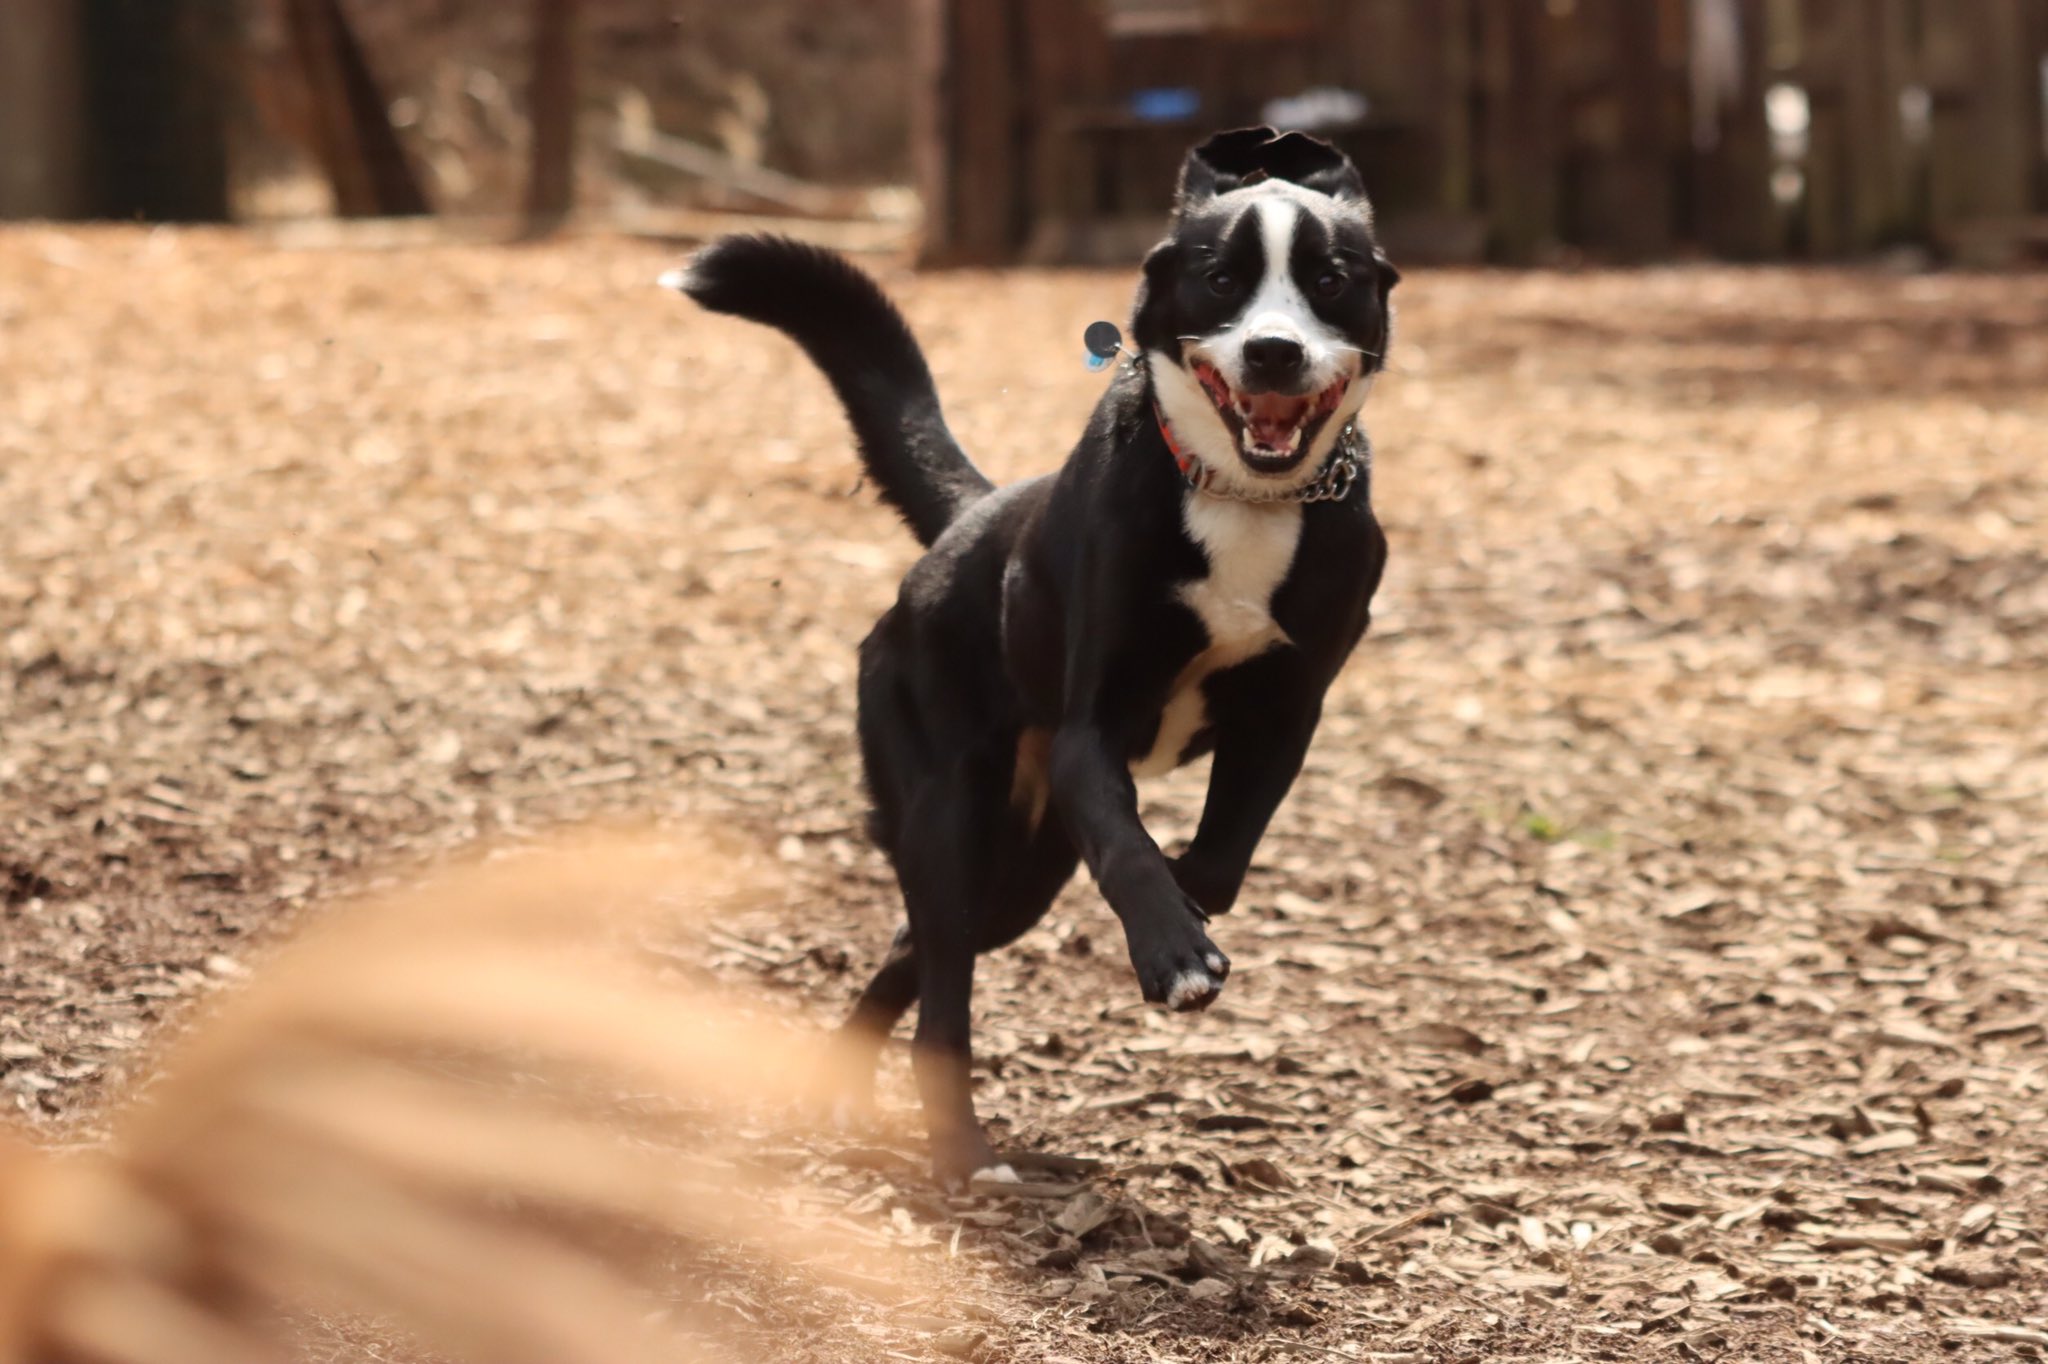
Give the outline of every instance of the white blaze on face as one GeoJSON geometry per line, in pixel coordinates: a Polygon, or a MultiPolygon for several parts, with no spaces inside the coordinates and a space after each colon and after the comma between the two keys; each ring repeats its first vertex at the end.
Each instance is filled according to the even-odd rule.
{"type": "Polygon", "coordinates": [[[1320,390],[1346,376],[1355,367],[1355,350],[1342,334],[1315,314],[1292,270],[1294,243],[1303,219],[1323,208],[1320,196],[1283,182],[1267,182],[1249,193],[1263,191],[1249,209],[1256,214],[1265,260],[1258,288],[1236,324],[1200,346],[1206,357],[1217,366],[1234,390],[1245,388],[1244,343],[1255,338],[1280,337],[1302,344],[1307,358],[1308,390],[1320,390]]]}

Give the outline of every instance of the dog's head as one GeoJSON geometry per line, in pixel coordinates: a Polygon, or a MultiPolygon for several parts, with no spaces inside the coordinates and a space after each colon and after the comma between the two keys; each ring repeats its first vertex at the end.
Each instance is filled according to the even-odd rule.
{"type": "Polygon", "coordinates": [[[1248,490],[1277,490],[1314,479],[1364,402],[1390,338],[1389,292],[1399,276],[1379,249],[1362,180],[1348,157],[1321,139],[1259,127],[1219,134],[1189,153],[1168,237],[1147,256],[1132,329],[1162,411],[1178,439],[1220,478],[1248,490]]]}

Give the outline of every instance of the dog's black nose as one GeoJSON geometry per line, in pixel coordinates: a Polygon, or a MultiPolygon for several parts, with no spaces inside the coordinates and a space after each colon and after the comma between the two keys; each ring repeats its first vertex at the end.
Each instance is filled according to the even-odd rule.
{"type": "Polygon", "coordinates": [[[1299,381],[1306,362],[1306,355],[1301,342],[1280,335],[1249,338],[1244,344],[1243,353],[1247,377],[1255,387],[1268,388],[1290,387],[1299,381]]]}

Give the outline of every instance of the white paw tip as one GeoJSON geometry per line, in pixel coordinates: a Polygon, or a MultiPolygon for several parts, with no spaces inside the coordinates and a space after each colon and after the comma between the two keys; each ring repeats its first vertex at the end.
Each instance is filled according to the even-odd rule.
{"type": "Polygon", "coordinates": [[[1012,1184],[1022,1183],[1021,1178],[1010,1164],[1004,1163],[976,1170],[971,1182],[982,1182],[1012,1184]]]}
{"type": "Polygon", "coordinates": [[[1179,1009],[1192,1002],[1214,994],[1220,987],[1216,979],[1205,971],[1185,971],[1176,976],[1168,992],[1167,1001],[1170,1008],[1179,1009]]]}

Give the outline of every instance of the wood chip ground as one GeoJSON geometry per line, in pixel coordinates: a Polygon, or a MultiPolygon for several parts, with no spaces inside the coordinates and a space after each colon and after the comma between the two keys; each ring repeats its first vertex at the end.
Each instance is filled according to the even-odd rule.
{"type": "MultiPolygon", "coordinates": [[[[1111,917],[1086,886],[979,975],[981,1103],[1007,1146],[1042,1157],[1017,1195],[944,1200],[924,1182],[903,1058],[888,1061],[889,1128],[778,1155],[826,1191],[818,1212],[929,1259],[943,1288],[892,1304],[847,1284],[738,1264],[706,1290],[769,1359],[2002,1361],[2048,1348],[2048,278],[1693,269],[1575,275],[1415,272],[1404,285],[1394,369],[1372,402],[1376,500],[1394,546],[1373,632],[1337,688],[1313,756],[1220,940],[1237,965],[1220,1004],[1192,1020],[1141,1006],[1111,917]]],[[[698,314],[651,283],[671,258],[640,242],[285,251],[228,233],[27,228],[0,234],[0,1090],[55,1139],[91,1135],[93,1100],[159,1030],[319,898],[437,851],[595,816],[722,819],[751,832],[789,874],[788,894],[706,938],[711,964],[825,1021],[842,1007],[893,927],[893,888],[864,841],[851,708],[852,652],[913,550],[861,482],[828,390],[779,338],[698,314]]],[[[910,274],[887,263],[969,449],[1003,479],[1052,468],[1104,380],[1081,366],[1084,324],[1127,312],[1129,273],[910,274]]],[[[1202,775],[1184,772],[1144,794],[1162,840],[1192,831],[1202,775]]]]}

